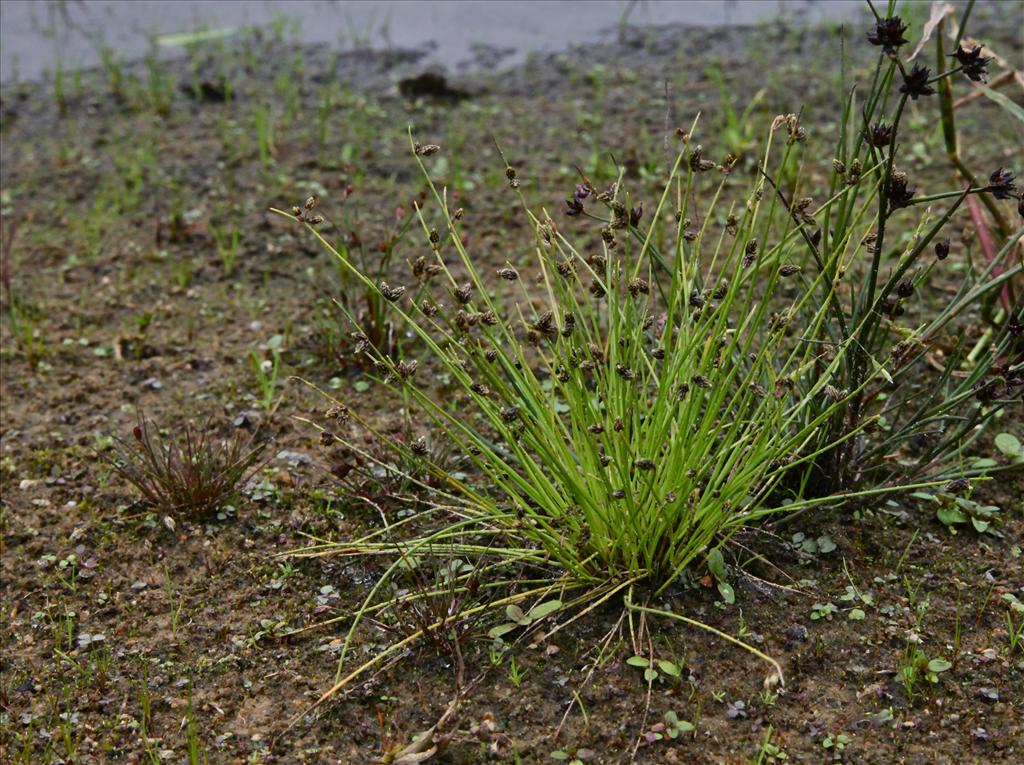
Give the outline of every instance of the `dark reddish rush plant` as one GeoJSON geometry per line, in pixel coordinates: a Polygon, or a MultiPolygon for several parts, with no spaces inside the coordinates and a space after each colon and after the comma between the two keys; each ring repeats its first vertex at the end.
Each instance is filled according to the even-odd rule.
{"type": "Polygon", "coordinates": [[[145,416],[140,416],[131,443],[115,438],[115,457],[111,463],[115,471],[139,491],[146,503],[165,513],[201,515],[215,511],[223,506],[236,494],[238,487],[260,467],[259,458],[268,443],[256,436],[244,437],[237,433],[229,439],[217,439],[212,436],[209,427],[200,430],[188,423],[179,439],[160,438],[159,432],[145,416]]]}

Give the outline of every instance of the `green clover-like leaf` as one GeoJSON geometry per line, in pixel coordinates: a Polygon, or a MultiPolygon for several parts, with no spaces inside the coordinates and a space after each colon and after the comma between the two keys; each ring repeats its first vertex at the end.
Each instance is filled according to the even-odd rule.
{"type": "Polygon", "coordinates": [[[672,677],[679,677],[681,674],[681,668],[672,662],[665,660],[657,660],[658,667],[663,673],[672,677]]]}
{"type": "Polygon", "coordinates": [[[1024,459],[1024,447],[1016,436],[1010,433],[1004,432],[995,435],[995,445],[997,449],[1005,455],[1016,460],[1020,460],[1024,459]]]}
{"type": "Polygon", "coordinates": [[[534,606],[529,612],[528,616],[531,621],[536,621],[560,609],[562,605],[561,601],[557,600],[552,600],[534,606]]]}
{"type": "Polygon", "coordinates": [[[506,616],[512,621],[520,625],[525,625],[529,624],[531,620],[527,618],[522,609],[517,604],[510,604],[506,609],[506,616]]]}

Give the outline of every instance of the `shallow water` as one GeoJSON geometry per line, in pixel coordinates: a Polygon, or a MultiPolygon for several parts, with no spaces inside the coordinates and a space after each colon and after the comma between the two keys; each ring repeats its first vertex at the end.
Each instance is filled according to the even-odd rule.
{"type": "Polygon", "coordinates": [[[521,62],[528,54],[558,51],[573,45],[593,43],[614,35],[623,23],[634,25],[682,24],[708,26],[755,23],[781,16],[793,19],[851,18],[863,8],[859,0],[607,0],[584,2],[525,0],[502,2],[473,0],[381,1],[297,0],[289,2],[200,2],[193,0],[170,2],[115,2],[111,0],[5,0],[0,6],[0,81],[39,79],[59,62],[65,70],[98,65],[102,46],[112,47],[121,58],[138,59],[150,48],[152,36],[188,33],[204,27],[213,30],[238,30],[247,26],[269,26],[284,17],[296,42],[333,44],[344,50],[363,47],[429,50],[429,61],[449,69],[480,65],[509,65],[521,62]]]}

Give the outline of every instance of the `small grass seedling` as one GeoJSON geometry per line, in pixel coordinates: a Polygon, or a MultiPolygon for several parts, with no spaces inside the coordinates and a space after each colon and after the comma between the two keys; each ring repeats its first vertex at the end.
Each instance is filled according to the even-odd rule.
{"type": "Polygon", "coordinates": [[[164,568],[165,578],[165,591],[167,596],[169,608],[171,632],[177,637],[180,616],[185,604],[185,598],[183,594],[177,592],[172,580],[169,569],[165,566],[164,568]]]}
{"type": "Polygon", "coordinates": [[[518,664],[514,655],[510,655],[507,675],[509,680],[515,688],[519,688],[529,671],[518,664]]]}
{"type": "Polygon", "coordinates": [[[230,227],[211,224],[210,229],[222,265],[224,276],[231,276],[234,272],[238,251],[240,235],[240,229],[232,223],[230,227]]]}
{"type": "Polygon", "coordinates": [[[275,130],[275,122],[271,107],[266,104],[260,104],[254,114],[254,126],[257,138],[258,154],[263,170],[269,170],[272,163],[277,153],[277,148],[274,140],[275,130]]]}
{"type": "Polygon", "coordinates": [[[1005,593],[1002,597],[1007,604],[1006,623],[1009,651],[1011,655],[1018,651],[1024,654],[1024,603],[1012,593],[1005,593]]]}
{"type": "Polygon", "coordinates": [[[250,355],[250,362],[257,384],[260,395],[258,401],[265,414],[270,417],[274,414],[281,402],[282,398],[277,392],[278,384],[278,377],[280,366],[280,352],[275,348],[271,353],[271,359],[264,359],[254,350],[250,355]]]}

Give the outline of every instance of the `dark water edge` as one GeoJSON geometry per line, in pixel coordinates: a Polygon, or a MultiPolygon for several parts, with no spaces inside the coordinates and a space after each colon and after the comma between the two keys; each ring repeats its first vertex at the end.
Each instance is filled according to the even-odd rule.
{"type": "Polygon", "coordinates": [[[143,57],[162,35],[159,47],[163,56],[182,51],[182,42],[166,39],[169,35],[186,35],[202,29],[223,33],[228,42],[250,26],[275,30],[299,44],[326,44],[342,52],[361,49],[418,51],[431,65],[449,71],[519,65],[531,54],[547,54],[574,46],[604,43],[621,35],[627,27],[673,25],[720,27],[755,24],[779,19],[795,22],[834,21],[855,18],[867,11],[861,0],[600,0],[589,2],[526,0],[518,2],[492,2],[477,0],[385,1],[296,0],[292,2],[116,2],[112,0],[5,0],[0,6],[0,82],[36,81],[59,66],[65,71],[100,65],[103,48],[113,50],[118,59],[131,61],[143,57]]]}

